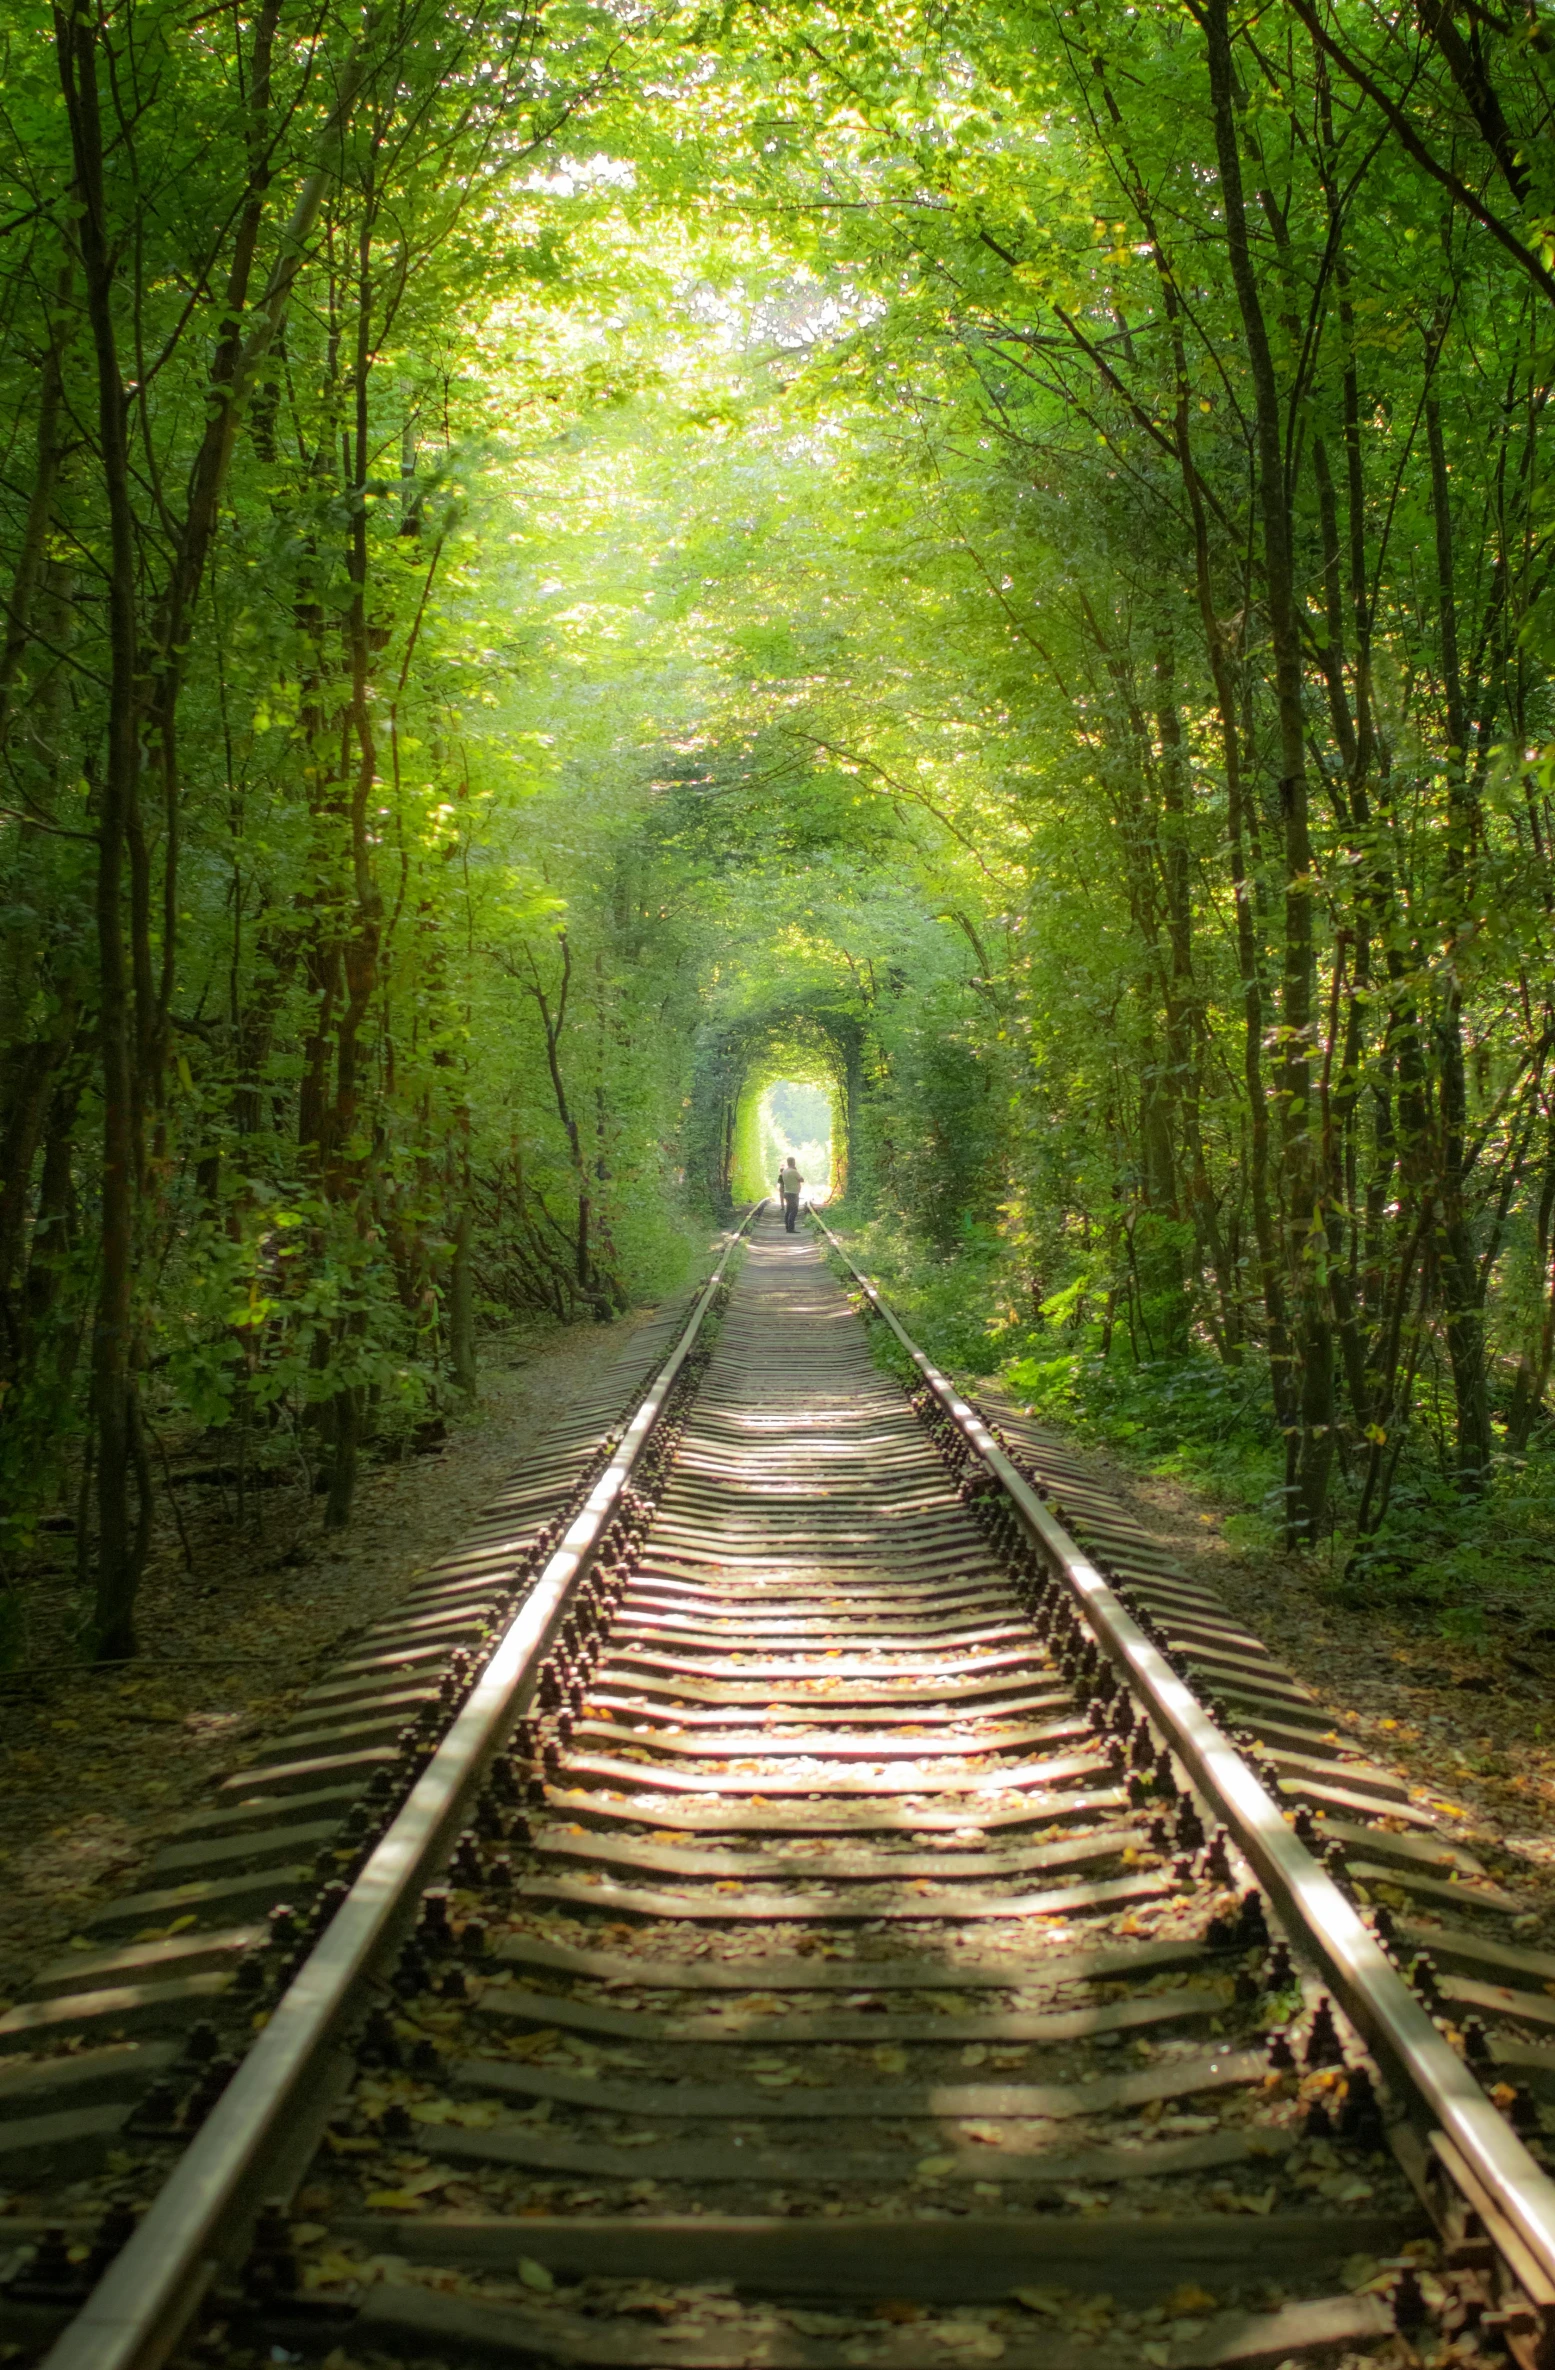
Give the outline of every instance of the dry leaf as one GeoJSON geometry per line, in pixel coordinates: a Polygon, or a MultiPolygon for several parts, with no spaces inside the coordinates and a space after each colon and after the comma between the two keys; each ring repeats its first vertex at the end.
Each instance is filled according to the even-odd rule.
{"type": "Polygon", "coordinates": [[[1058,2319],[1064,2317],[1068,2301],[1068,2291],[1032,2285],[1016,2287],[1010,2292],[1014,2300],[1029,2311],[1050,2318],[1058,2319]]]}
{"type": "Polygon", "coordinates": [[[1218,2308],[1218,2300],[1201,2286],[1188,2281],[1174,2289],[1164,2302],[1164,2309],[1168,2317],[1175,2318],[1212,2313],[1218,2308]]]}
{"type": "Polygon", "coordinates": [[[370,2267],[336,2250],[304,2266],[302,2272],[304,2290],[360,2284],[373,2276],[370,2267]]]}

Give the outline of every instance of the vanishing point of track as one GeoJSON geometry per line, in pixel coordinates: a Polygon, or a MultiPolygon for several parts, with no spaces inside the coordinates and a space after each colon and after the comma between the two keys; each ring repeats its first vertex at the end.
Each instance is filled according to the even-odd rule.
{"type": "Polygon", "coordinates": [[[1555,2192],[1538,2159],[1555,1959],[1514,1939],[1523,1910],[1391,1775],[1352,1753],[1309,1693],[1015,1411],[971,1410],[894,1329],[924,1378],[914,1400],[871,1355],[868,1324],[896,1325],[861,1277],[852,1295],[809,1232],[790,1237],[763,1211],[730,1287],[713,1279],[664,1365],[635,1378],[626,1410],[545,1452],[486,1527],[225,1791],[235,1875],[210,1878],[165,2003],[121,2030],[54,1984],[0,2025],[32,2114],[41,2236],[8,2275],[54,2370],[143,2370],[194,2344],[202,2361],[262,2357],[692,2365],[1170,2365],[1488,2358],[1555,2364],[1555,2192]],[[99,2236],[91,2292],[73,2302],[67,2204],[51,2237],[46,2127],[73,2065],[140,2049],[143,2083],[100,2130],[166,2157],[166,2185],[138,2229],[99,2236]],[[308,1833],[313,1904],[292,1893],[224,1964],[212,1927],[244,1861],[308,1833]],[[213,2057],[235,2012],[260,2032],[240,2064],[213,2057]]]}

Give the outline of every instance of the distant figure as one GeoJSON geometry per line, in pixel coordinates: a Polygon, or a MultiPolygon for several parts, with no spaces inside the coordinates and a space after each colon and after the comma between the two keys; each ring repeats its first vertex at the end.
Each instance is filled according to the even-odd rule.
{"type": "Polygon", "coordinates": [[[779,1173],[777,1181],[783,1207],[785,1230],[790,1233],[795,1232],[799,1203],[799,1196],[804,1182],[791,1153],[779,1173]]]}

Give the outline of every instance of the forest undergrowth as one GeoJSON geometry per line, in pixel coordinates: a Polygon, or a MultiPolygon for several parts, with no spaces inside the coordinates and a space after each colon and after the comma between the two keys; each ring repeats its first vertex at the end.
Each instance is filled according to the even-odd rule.
{"type": "MultiPolygon", "coordinates": [[[[1267,1406],[1229,1401],[1208,1359],[1133,1364],[1084,1340],[1056,1349],[1049,1326],[1014,1317],[999,1284],[1008,1271],[989,1245],[931,1256],[879,1222],[849,1225],[845,1210],[827,1218],[925,1351],[996,1417],[1001,1403],[1026,1411],[1055,1432],[1142,1525],[1311,1687],[1347,1736],[1411,1777],[1487,1861],[1550,1912],[1555,1902],[1555,1560],[1545,1543],[1555,1537],[1550,1450],[1527,1459],[1527,1497],[1518,1468],[1498,1478],[1498,1490],[1467,1519],[1455,1492],[1433,1489],[1417,1534],[1401,1523],[1397,1574],[1343,1578],[1344,1529],[1336,1518],[1324,1551],[1292,1556],[1283,1541],[1267,1406]]],[[[907,1386],[917,1380],[910,1362],[884,1326],[870,1328],[874,1359],[907,1386]]]]}
{"type": "Polygon", "coordinates": [[[32,1629],[32,1670],[0,1671],[0,1793],[7,1810],[0,1842],[0,1999],[6,2003],[41,1959],[68,1949],[85,1907],[105,1889],[123,1891],[182,1812],[283,1722],[297,1697],[348,1641],[391,1609],[425,1566],[443,1556],[512,1472],[526,1444],[617,1356],[648,1311],[603,1327],[532,1324],[490,1343],[482,1404],[460,1410],[413,1454],[377,1459],[364,1474],[356,1519],[344,1539],[321,1531],[317,1502],[304,1492],[276,1492],[261,1524],[213,1484],[187,1490],[181,1520],[165,1502],[148,1554],[141,1613],[148,1651],[136,1662],[108,1670],[83,1664],[70,1630],[79,1612],[68,1573],[32,1629]]]}
{"type": "MultiPolygon", "coordinates": [[[[844,1212],[830,1217],[928,1352],[966,1387],[991,1384],[1037,1419],[1083,1444],[1105,1449],[1123,1470],[1176,1485],[1251,1568],[1295,1572],[1314,1601],[1346,1616],[1374,1615],[1390,1632],[1444,1640],[1495,1663],[1521,1654],[1526,1675],[1544,1671],[1555,1639],[1555,1426],[1539,1426],[1520,1452],[1507,1446],[1499,1425],[1489,1488],[1468,1499],[1456,1485],[1451,1448],[1452,1398],[1440,1375],[1419,1393],[1414,1428],[1399,1459],[1386,1534],[1379,1540],[1356,1535],[1358,1476],[1342,1462],[1318,1545],[1302,1558],[1290,1558],[1284,1537],[1283,1462],[1266,1364],[1253,1358],[1229,1369],[1205,1341],[1177,1358],[1161,1358],[1087,1308],[1078,1288],[1024,1314],[1011,1303],[1011,1258],[998,1235],[988,1229],[948,1252],[927,1246],[887,1219],[850,1227],[844,1212]]],[[[889,1336],[875,1332],[876,1353],[894,1369],[900,1358],[889,1336]]]]}

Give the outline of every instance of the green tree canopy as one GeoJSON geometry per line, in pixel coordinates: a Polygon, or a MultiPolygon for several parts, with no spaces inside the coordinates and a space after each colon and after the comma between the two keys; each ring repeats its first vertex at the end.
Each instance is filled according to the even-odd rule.
{"type": "Polygon", "coordinates": [[[521,1309],[602,1318],[678,1282],[709,1219],[760,1176],[760,1096],[780,1078],[823,1089],[851,1214],[891,1222],[962,1276],[990,1358],[1066,1330],[1102,1359],[1204,1365],[1234,1377],[1284,1448],[1283,1524],[1301,1546],[1340,1513],[1367,1553],[1417,1441],[1468,1499],[1540,1437],[1555,1354],[1549,507],[1542,462],[1555,272],[1543,23],[1444,4],[1395,21],[1354,0],[1037,9],[376,7],[195,14],[164,0],[12,15],[0,118],[0,763],[0,1487],[9,1571],[67,1487],[91,1498],[97,1650],[130,1649],[160,1428],[174,1421],[317,1466],[343,1524],[364,1443],[476,1384],[480,1329],[521,1309]]]}

